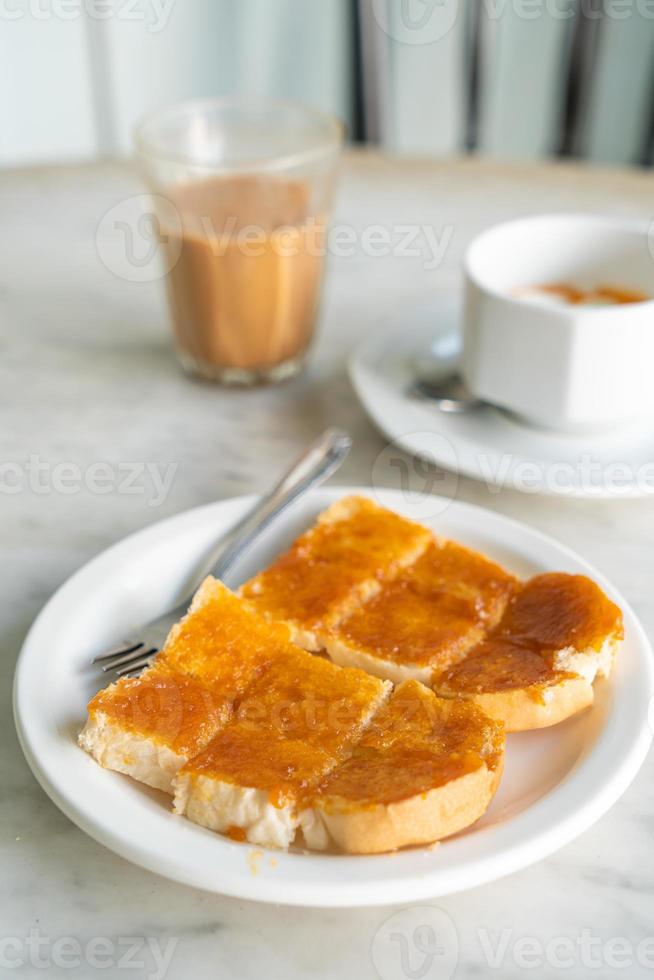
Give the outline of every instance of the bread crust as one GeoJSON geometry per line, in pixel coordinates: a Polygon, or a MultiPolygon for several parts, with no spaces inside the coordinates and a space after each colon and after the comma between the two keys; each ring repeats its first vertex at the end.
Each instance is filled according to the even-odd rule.
{"type": "Polygon", "coordinates": [[[472,692],[450,687],[444,681],[436,680],[433,684],[434,693],[442,697],[457,697],[475,702],[491,719],[503,722],[507,732],[517,732],[545,728],[559,723],[591,706],[594,701],[594,683],[597,677],[609,677],[615,661],[621,637],[618,633],[606,638],[600,650],[586,650],[577,652],[561,651],[553,658],[559,673],[554,675],[550,683],[493,691],[472,692]]]}
{"type": "Polygon", "coordinates": [[[569,676],[547,687],[535,686],[510,690],[470,694],[465,692],[453,691],[445,686],[434,685],[434,692],[441,697],[460,697],[475,703],[492,719],[503,722],[507,732],[517,732],[550,727],[591,706],[594,699],[593,684],[583,677],[569,676]]]}
{"type": "Polygon", "coordinates": [[[336,636],[326,632],[322,638],[321,645],[335,664],[342,667],[358,668],[381,679],[386,679],[397,685],[408,680],[415,680],[429,686],[433,673],[433,668],[428,665],[424,666],[408,663],[397,663],[374,655],[343,641],[336,636]]]}
{"type": "Polygon", "coordinates": [[[333,842],[342,852],[352,854],[370,854],[394,851],[407,846],[428,844],[450,836],[469,826],[481,817],[488,807],[501,779],[503,764],[502,759],[493,770],[483,764],[477,769],[441,786],[397,802],[357,808],[349,801],[331,798],[319,807],[319,813],[333,842]]]}

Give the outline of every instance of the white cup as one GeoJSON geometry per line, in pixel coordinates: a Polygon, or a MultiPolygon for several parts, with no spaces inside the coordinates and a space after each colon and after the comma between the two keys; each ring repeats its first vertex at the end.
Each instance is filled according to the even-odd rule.
{"type": "Polygon", "coordinates": [[[522,289],[563,282],[586,289],[603,285],[637,291],[654,298],[654,254],[648,225],[607,217],[571,214],[556,214],[517,220],[491,228],[475,239],[465,255],[464,343],[461,369],[467,385],[476,396],[513,412],[538,426],[562,430],[600,428],[654,413],[654,300],[602,306],[540,303],[519,294],[522,289]]]}

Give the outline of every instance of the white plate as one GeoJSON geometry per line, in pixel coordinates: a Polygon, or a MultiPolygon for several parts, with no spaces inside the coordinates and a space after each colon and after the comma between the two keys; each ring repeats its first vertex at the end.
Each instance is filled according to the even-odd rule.
{"type": "Polygon", "coordinates": [[[459,306],[451,296],[437,297],[432,307],[415,311],[410,317],[380,325],[350,358],[350,376],[356,392],[371,419],[386,436],[406,451],[446,468],[489,484],[510,487],[527,492],[579,497],[624,499],[654,495],[654,424],[645,420],[602,433],[560,434],[529,426],[507,413],[489,406],[467,415],[446,415],[424,401],[408,397],[407,391],[415,373],[415,359],[429,355],[436,337],[451,339],[458,332],[459,306]]]}
{"type": "MultiPolygon", "coordinates": [[[[187,884],[228,895],[286,904],[340,907],[397,903],[438,896],[497,878],[542,858],[584,830],[618,799],[638,770],[649,746],[648,705],[652,688],[651,650],[640,624],[620,596],[592,568],[561,545],[527,527],[481,509],[453,501],[433,524],[440,532],[486,552],[522,576],[553,568],[589,574],[623,607],[627,638],[611,682],[598,682],[596,707],[553,729],[510,736],[502,785],[487,814],[472,828],[435,849],[417,848],[391,855],[360,857],[262,851],[228,840],[171,813],[168,798],[121,775],[103,770],[76,745],[76,736],[85,718],[85,704],[100,685],[97,671],[89,666],[91,656],[133,623],[147,620],[174,603],[183,579],[192,574],[208,543],[224,532],[252,501],[241,497],[195,510],[155,525],[120,542],[84,567],[55,594],[37,619],[24,644],[15,677],[14,708],[20,740],[30,766],[49,796],[76,824],[100,842],[139,865],[187,884]]],[[[271,529],[260,547],[238,569],[239,580],[265,564],[324,508],[349,489],[319,490],[297,505],[292,514],[271,529]]],[[[381,503],[412,516],[400,493],[389,491],[376,494],[381,503]]]]}

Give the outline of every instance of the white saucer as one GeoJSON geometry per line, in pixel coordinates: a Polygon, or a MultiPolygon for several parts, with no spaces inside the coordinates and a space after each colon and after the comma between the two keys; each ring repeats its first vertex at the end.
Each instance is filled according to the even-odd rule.
{"type": "MultiPolygon", "coordinates": [[[[26,639],[15,674],[14,711],[21,744],[34,774],[54,802],[83,830],[120,855],[148,869],[193,886],[237,897],[293,905],[346,907],[411,902],[465,889],[507,874],[540,859],[585,830],[615,802],[635,776],[651,743],[647,712],[653,685],[651,649],[642,628],[620,595],[587,564],[563,546],[523,525],[476,507],[446,500],[442,515],[429,523],[439,531],[485,552],[522,576],[553,569],[590,574],[624,610],[626,638],[612,679],[597,683],[595,707],[552,729],[510,736],[502,785],[489,810],[476,825],[435,849],[417,848],[390,855],[359,857],[265,851],[229,840],[170,813],[170,799],[116,773],[103,770],[75,744],[85,717],[85,704],[102,683],[90,657],[117,639],[131,624],[146,621],[176,603],[182,583],[191,575],[211,542],[233,524],[252,500],[240,497],[189,512],[150,527],[109,549],[74,575],[45,606],[26,639]]],[[[350,489],[320,489],[296,505],[292,515],[275,524],[256,553],[239,567],[237,582],[269,562],[321,510],[350,489]]],[[[415,516],[399,491],[377,492],[380,502],[410,516],[415,516]]]]}
{"type": "Polygon", "coordinates": [[[531,427],[499,409],[487,406],[468,414],[450,415],[408,395],[418,357],[429,357],[436,338],[445,347],[451,347],[458,328],[459,314],[456,302],[450,297],[437,298],[432,308],[415,311],[410,322],[393,317],[393,321],[382,325],[351,356],[349,367],[353,387],[371,419],[386,436],[403,449],[440,466],[492,485],[510,487],[527,492],[579,497],[624,499],[654,495],[654,419],[642,421],[606,433],[562,434],[531,427]]]}

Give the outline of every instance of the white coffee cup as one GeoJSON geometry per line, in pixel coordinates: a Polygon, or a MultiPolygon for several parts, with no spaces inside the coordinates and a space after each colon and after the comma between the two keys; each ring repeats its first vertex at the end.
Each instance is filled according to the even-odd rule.
{"type": "Polygon", "coordinates": [[[646,224],[600,216],[576,214],[554,214],[517,220],[491,228],[474,239],[465,256],[464,342],[461,369],[467,385],[476,396],[511,411],[537,425],[560,430],[600,428],[654,413],[654,236],[646,224]],[[567,283],[585,289],[602,285],[642,292],[653,300],[601,306],[539,303],[519,291],[553,283],[567,283]]]}

